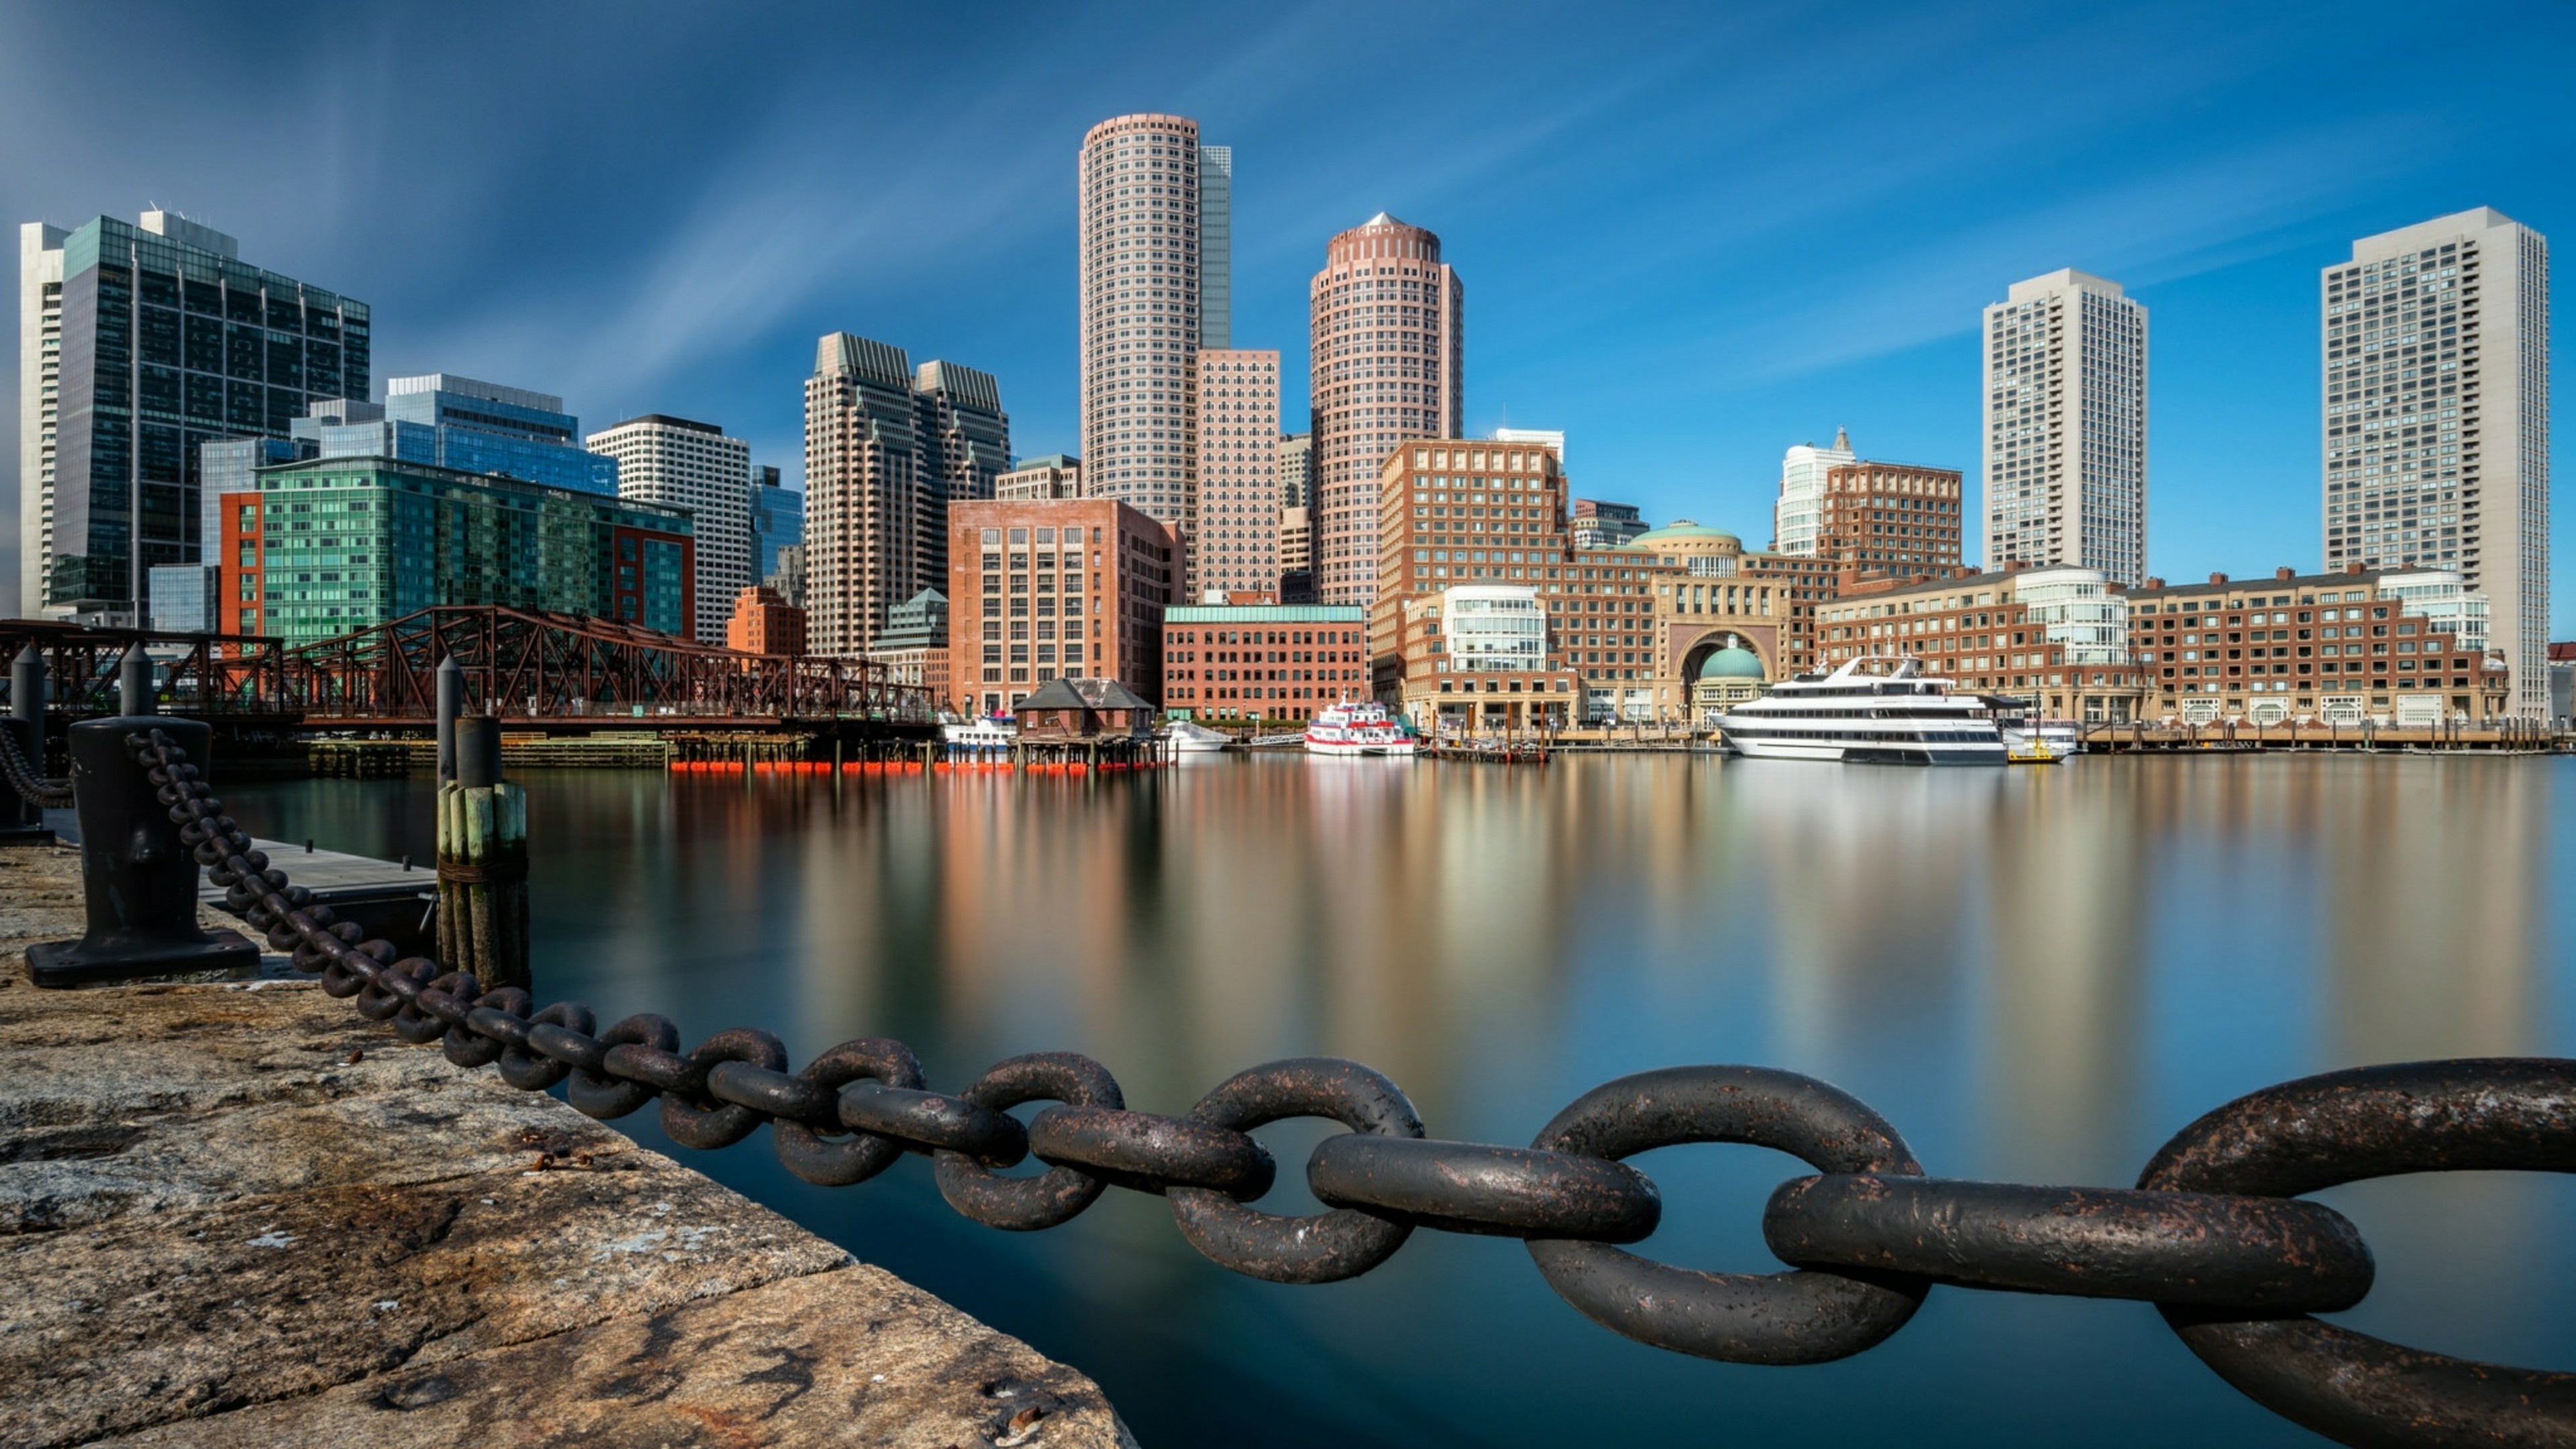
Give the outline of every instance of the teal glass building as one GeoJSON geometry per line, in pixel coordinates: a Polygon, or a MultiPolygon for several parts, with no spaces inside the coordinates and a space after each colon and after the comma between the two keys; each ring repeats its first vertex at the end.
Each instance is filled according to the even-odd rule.
{"type": "Polygon", "coordinates": [[[261,469],[257,494],[225,497],[237,534],[225,597],[257,602],[257,632],[300,645],[332,638],[434,606],[487,604],[605,618],[685,637],[693,628],[695,562],[692,517],[683,509],[390,459],[326,457],[261,469]]]}

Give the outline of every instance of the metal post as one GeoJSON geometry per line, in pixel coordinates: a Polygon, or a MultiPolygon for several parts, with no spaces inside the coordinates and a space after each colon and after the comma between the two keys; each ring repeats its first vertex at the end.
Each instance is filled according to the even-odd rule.
{"type": "Polygon", "coordinates": [[[437,947],[440,960],[452,969],[471,972],[484,989],[530,985],[525,794],[520,788],[502,779],[501,722],[492,716],[467,716],[455,721],[455,778],[439,786],[437,947]]]}
{"type": "Polygon", "coordinates": [[[124,655],[119,668],[120,714],[128,718],[151,717],[157,712],[151,661],[138,641],[124,655]]]}
{"type": "MultiPolygon", "coordinates": [[[[42,657],[31,644],[24,647],[11,667],[11,713],[0,725],[8,730],[28,773],[42,779],[45,774],[44,714],[45,710],[46,668],[42,657]]],[[[55,837],[43,822],[43,807],[38,801],[21,799],[9,785],[0,784],[0,843],[33,845],[50,844],[55,837]]]]}
{"type": "Polygon", "coordinates": [[[436,760],[436,784],[441,787],[455,781],[457,773],[455,727],[463,706],[463,672],[451,653],[439,665],[435,678],[436,760]]]}
{"type": "Polygon", "coordinates": [[[24,646],[11,665],[12,717],[30,724],[35,740],[34,751],[28,755],[28,764],[39,776],[44,772],[43,737],[48,685],[47,669],[43,658],[31,644],[24,646]]]}
{"type": "Polygon", "coordinates": [[[26,949],[30,978],[42,987],[257,967],[260,951],[238,932],[197,927],[199,866],[146,773],[129,752],[128,739],[158,727],[203,771],[209,762],[212,728],[203,722],[143,716],[84,721],[71,727],[69,752],[81,830],[86,933],[81,940],[38,944],[26,949]]]}

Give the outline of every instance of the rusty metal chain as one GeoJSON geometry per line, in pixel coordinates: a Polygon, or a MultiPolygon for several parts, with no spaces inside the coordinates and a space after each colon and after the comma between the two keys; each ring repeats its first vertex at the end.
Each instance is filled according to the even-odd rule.
{"type": "Polygon", "coordinates": [[[722,1031],[686,1052],[673,1022],[645,1013],[600,1030],[586,1005],[534,1001],[367,939],[268,863],[169,738],[157,729],[130,744],[189,847],[236,911],[333,995],[463,1066],[493,1065],[511,1086],[540,1091],[561,1083],[577,1111],[611,1120],[655,1102],[673,1141],[704,1150],[735,1144],[768,1124],[781,1165],[806,1182],[846,1186],[880,1174],[907,1153],[931,1157],[940,1194],[964,1218],[1006,1231],[1038,1230],[1070,1221],[1112,1186],[1167,1197],[1180,1234],[1219,1266],[1276,1283],[1326,1283],[1362,1274],[1395,1254],[1417,1227],[1520,1239],[1552,1289],[1593,1321],[1641,1343],[1716,1360],[1767,1364],[1819,1363],[1861,1352],[1901,1330],[1935,1284],[2154,1302],[2195,1355],[2270,1410],[2348,1445],[2576,1445],[2576,1375],[2474,1363],[2403,1348],[2313,1319],[2357,1304],[2373,1282],[2373,1255],[2349,1219],[2299,1194],[2374,1176],[2436,1170],[2576,1171],[2576,1060],[2487,1059],[2352,1069],[2269,1088],[2206,1114],[2160,1149],[2134,1189],[2027,1186],[1929,1178],[1892,1124],[1837,1088],[1795,1073],[1743,1066],[1680,1067],[1628,1076],[1585,1093],[1522,1148],[1430,1139],[1404,1092],[1370,1067],[1332,1058],[1287,1059],[1237,1073],[1180,1117],[1130,1110],[1106,1068],[1075,1053],[1033,1053],[998,1063],[957,1094],[929,1091],[914,1053],[889,1039],[846,1041],[793,1072],[783,1043],[758,1029],[722,1031]],[[1789,1152],[1819,1170],[1775,1190],[1763,1218],[1766,1244],[1791,1270],[1766,1274],[1702,1272],[1622,1251],[1655,1232],[1663,1206],[1655,1183],[1621,1159],[1680,1143],[1742,1143],[1789,1152]],[[1273,1186],[1277,1164],[1251,1130],[1291,1117],[1326,1117],[1352,1129],[1318,1144],[1305,1169],[1323,1213],[1283,1217],[1251,1206],[1273,1186]],[[1032,1178],[997,1173],[1033,1156],[1048,1168],[1032,1178]],[[1008,1108],[1050,1102],[1024,1125],[1008,1108]]]}
{"type": "Polygon", "coordinates": [[[13,732],[0,729],[0,775],[5,775],[8,785],[23,800],[46,809],[63,809],[72,807],[74,797],[72,783],[69,779],[54,780],[41,777],[20,750],[13,732]]]}

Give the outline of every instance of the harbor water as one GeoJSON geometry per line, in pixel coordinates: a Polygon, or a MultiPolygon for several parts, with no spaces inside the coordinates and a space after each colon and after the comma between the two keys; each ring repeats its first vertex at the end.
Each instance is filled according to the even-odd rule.
{"type": "MultiPolygon", "coordinates": [[[[1523,1144],[1565,1103],[1607,1078],[1680,1063],[1764,1063],[1830,1079],[1888,1116],[1935,1175],[2127,1186],[2160,1142],[2207,1109],[2277,1080],[2357,1064],[2462,1055],[2576,1055],[2576,953],[2558,905],[2576,896],[2576,760],[2329,756],[2077,760],[2055,768],[1928,771],[1657,756],[1562,758],[1540,769],[1293,757],[1199,757],[1168,771],[1084,776],[671,776],[637,770],[528,772],[538,997],[672,1016],[688,1042],[737,1024],[777,1031],[797,1062],[842,1039],[887,1034],[911,1043],[942,1090],[1012,1053],[1071,1048],[1108,1064],[1133,1108],[1178,1113],[1236,1069],[1295,1054],[1352,1056],[1391,1075],[1436,1136],[1523,1144]]],[[[778,1168],[764,1134],[718,1154],[670,1150],[647,1111],[617,1125],[1099,1379],[1148,1449],[1195,1445],[1921,1444],[2315,1445],[2208,1374],[2145,1305],[1940,1289],[1888,1344],[1842,1363],[1787,1370],[1706,1363],[1626,1343],[1554,1299],[1517,1243],[1421,1232],[1385,1268],[1343,1285],[1286,1288],[1226,1274],[1186,1247],[1159,1199],[1114,1190],[1068,1227],[1024,1236],[975,1228],[947,1211],[918,1158],[856,1188],[811,1188],[778,1168]]],[[[2543,1175],[2459,1174],[2365,1183],[2320,1195],[2356,1220],[2379,1257],[2378,1287],[2341,1322],[2430,1350],[2576,1369],[2576,1183],[2543,1175]]],[[[1634,1158],[1664,1192],[1664,1226],[1638,1251],[1695,1267],[1770,1271],[1758,1219],[1771,1187],[1808,1169],[1765,1149],[1693,1145],[1634,1158]]],[[[421,779],[240,783],[223,793],[253,833],[382,857],[433,855],[430,785],[421,779]]],[[[1313,1210],[1299,1166],[1326,1123],[1262,1129],[1283,1169],[1266,1209],[1313,1210]]]]}

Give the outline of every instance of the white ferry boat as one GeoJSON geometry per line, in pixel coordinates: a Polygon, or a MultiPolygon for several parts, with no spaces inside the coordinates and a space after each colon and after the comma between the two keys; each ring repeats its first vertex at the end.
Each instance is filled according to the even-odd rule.
{"type": "Polygon", "coordinates": [[[1231,741],[1231,736],[1186,720],[1175,720],[1165,726],[1161,732],[1175,754],[1192,754],[1221,752],[1231,741]]]}
{"type": "Polygon", "coordinates": [[[1307,725],[1303,744],[1307,753],[1332,756],[1378,756],[1411,759],[1417,751],[1415,738],[1403,730],[1381,705],[1366,701],[1342,701],[1320,712],[1307,725]]]}
{"type": "Polygon", "coordinates": [[[1885,662],[1853,659],[1827,675],[1803,674],[1720,714],[1716,722],[1727,744],[1746,757],[1896,764],[2005,764],[2006,740],[1986,704],[1973,695],[1953,695],[1951,681],[1921,674],[1916,660],[1907,657],[1885,673],[1867,673],[1862,665],[1885,662]]]}
{"type": "Polygon", "coordinates": [[[1012,716],[1001,712],[988,717],[978,717],[962,721],[948,721],[943,724],[943,741],[952,749],[999,752],[1008,750],[1016,738],[1016,725],[1012,716]]]}

